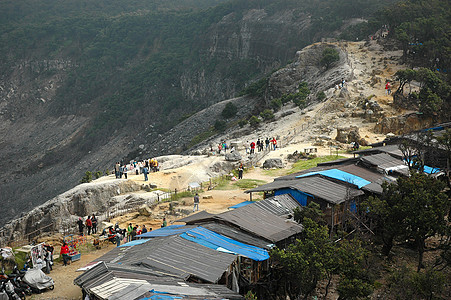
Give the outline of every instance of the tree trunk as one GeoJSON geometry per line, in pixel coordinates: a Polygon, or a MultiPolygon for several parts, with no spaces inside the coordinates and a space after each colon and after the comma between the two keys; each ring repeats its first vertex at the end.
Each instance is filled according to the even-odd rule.
{"type": "Polygon", "coordinates": [[[425,250],[425,239],[418,238],[420,239],[417,240],[418,252],[418,263],[417,272],[419,272],[422,267],[423,269],[423,258],[425,250]]]}
{"type": "Polygon", "coordinates": [[[325,294],[323,298],[325,300],[327,299],[328,291],[331,281],[332,277],[331,275],[328,280],[328,282],[325,288],[325,294]]]}
{"type": "Polygon", "coordinates": [[[394,235],[392,234],[390,234],[387,238],[383,238],[383,242],[384,244],[382,248],[382,254],[386,256],[388,256],[393,246],[394,235]]]}

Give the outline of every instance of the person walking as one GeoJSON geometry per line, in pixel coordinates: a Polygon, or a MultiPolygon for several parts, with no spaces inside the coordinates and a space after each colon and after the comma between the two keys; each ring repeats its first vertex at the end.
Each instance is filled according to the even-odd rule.
{"type": "Polygon", "coordinates": [[[115,234],[115,238],[117,247],[119,247],[121,243],[122,237],[121,230],[117,230],[115,234]]]}
{"type": "Polygon", "coordinates": [[[62,256],[63,260],[63,266],[67,266],[67,262],[69,261],[69,249],[66,243],[67,242],[63,242],[63,246],[62,244],[60,251],[60,255],[62,256]]]}
{"type": "Polygon", "coordinates": [[[273,139],[270,141],[273,146],[273,150],[275,151],[277,147],[277,141],[274,136],[273,139]]]}
{"type": "Polygon", "coordinates": [[[250,144],[250,150],[251,148],[250,153],[251,154],[253,154],[255,151],[255,146],[256,146],[255,142],[252,141],[250,144]]]}
{"type": "Polygon", "coordinates": [[[269,148],[270,142],[269,138],[266,138],[265,143],[266,147],[266,151],[271,150],[269,148]]]}
{"type": "Polygon", "coordinates": [[[387,80],[385,87],[385,88],[387,95],[390,95],[391,93],[391,86],[390,81],[387,80]]]}
{"type": "Polygon", "coordinates": [[[196,209],[198,212],[199,208],[199,196],[197,192],[196,195],[194,197],[194,202],[193,213],[196,209]]]}

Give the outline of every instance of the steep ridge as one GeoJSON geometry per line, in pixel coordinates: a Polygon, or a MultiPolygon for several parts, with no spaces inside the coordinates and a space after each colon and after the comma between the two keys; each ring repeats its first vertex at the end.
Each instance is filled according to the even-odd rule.
{"type": "MultiPolygon", "coordinates": [[[[29,0],[21,2],[6,0],[0,4],[1,49],[3,54],[0,58],[0,128],[2,132],[0,143],[0,167],[8,172],[0,172],[0,203],[4,209],[0,225],[21,212],[24,207],[33,207],[77,184],[86,170],[103,171],[111,167],[111,162],[141,152],[147,156],[167,154],[174,152],[174,142],[159,147],[159,142],[173,126],[188,116],[213,104],[235,96],[245,85],[290,61],[298,49],[340,28],[342,22],[337,22],[332,28],[321,27],[320,13],[339,14],[339,20],[345,20],[372,10],[353,11],[335,10],[335,4],[318,9],[301,2],[291,1],[282,3],[271,1],[128,1],[60,1],[48,10],[48,4],[29,0]],[[139,145],[157,144],[140,151],[139,145]]],[[[369,7],[381,6],[389,0],[379,4],[367,3],[369,7]]],[[[187,141],[193,139],[186,134],[180,140],[187,141]]]]}
{"type": "MultiPolygon", "coordinates": [[[[346,126],[354,126],[358,128],[361,136],[366,142],[374,142],[382,140],[386,136],[377,132],[378,123],[387,118],[392,118],[405,113],[392,107],[391,96],[385,95],[384,82],[403,66],[399,61],[400,51],[386,52],[375,42],[341,43],[320,43],[309,46],[299,51],[294,62],[273,74],[269,81],[270,96],[288,92],[293,92],[300,81],[310,82],[313,92],[324,91],[326,99],[319,103],[312,97],[310,105],[305,110],[288,103],[277,113],[274,121],[263,124],[255,130],[247,125],[242,129],[236,124],[222,134],[217,134],[197,145],[191,152],[198,156],[172,155],[158,158],[161,164],[162,172],[154,183],[159,187],[174,189],[186,188],[189,182],[204,182],[213,177],[229,172],[236,165],[224,161],[224,156],[198,155],[221,141],[246,141],[275,136],[279,141],[280,150],[267,153],[266,158],[274,157],[284,159],[296,150],[301,151],[305,147],[315,145],[321,154],[329,154],[331,144],[346,150],[347,144],[335,140],[337,129],[346,126]],[[326,47],[336,47],[340,52],[340,61],[326,71],[318,66],[318,54],[326,47]],[[336,89],[336,85],[343,77],[347,82],[344,89],[336,89]]],[[[105,177],[90,184],[84,184],[49,201],[7,225],[3,230],[3,241],[18,239],[25,234],[51,223],[57,224],[55,229],[72,226],[76,217],[95,212],[102,213],[114,198],[117,203],[125,201],[130,194],[140,190],[144,183],[141,175],[129,181],[109,179],[105,177]]],[[[193,135],[208,129],[219,116],[225,105],[230,102],[234,103],[240,108],[238,118],[256,104],[257,99],[241,97],[224,101],[193,115],[181,123],[161,139],[159,143],[151,144],[145,147],[168,147],[168,151],[174,148],[169,145],[181,145],[193,135]]],[[[239,151],[244,162],[252,159],[241,147],[239,151]]],[[[419,123],[415,126],[425,126],[419,123]]]]}

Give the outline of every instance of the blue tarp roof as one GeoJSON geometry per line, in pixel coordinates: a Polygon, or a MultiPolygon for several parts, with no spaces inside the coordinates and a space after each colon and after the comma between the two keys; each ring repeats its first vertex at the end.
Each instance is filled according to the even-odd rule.
{"type": "Polygon", "coordinates": [[[362,178],[347,172],[342,171],[337,169],[331,169],[327,170],[315,172],[311,172],[306,174],[296,176],[296,178],[306,177],[316,175],[322,175],[327,177],[336,179],[356,185],[359,189],[366,185],[370,184],[371,182],[362,178]]]}
{"type": "Polygon", "coordinates": [[[242,202],[230,207],[227,208],[229,209],[234,209],[242,207],[256,202],[252,201],[245,201],[243,202],[242,202]]]}
{"type": "Polygon", "coordinates": [[[424,169],[424,173],[430,174],[434,174],[439,172],[440,170],[439,168],[435,168],[431,167],[425,165],[423,171],[424,169]]]}
{"type": "Polygon", "coordinates": [[[118,247],[128,247],[137,245],[142,244],[149,241],[148,239],[140,239],[142,240],[137,240],[131,241],[127,243],[121,245],[118,247]]]}
{"type": "Polygon", "coordinates": [[[229,238],[216,233],[200,226],[190,230],[180,235],[181,237],[218,251],[227,252],[241,255],[252,259],[256,261],[261,261],[266,260],[270,257],[267,251],[261,248],[239,242],[229,238]]]}
{"type": "Polygon", "coordinates": [[[180,225],[173,225],[169,226],[157,229],[140,235],[137,237],[143,238],[162,237],[180,234],[189,230],[192,229],[192,226],[180,225]]]}

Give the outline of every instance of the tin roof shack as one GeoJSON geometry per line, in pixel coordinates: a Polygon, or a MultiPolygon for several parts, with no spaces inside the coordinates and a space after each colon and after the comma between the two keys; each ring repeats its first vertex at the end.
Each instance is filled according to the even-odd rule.
{"type": "Polygon", "coordinates": [[[199,225],[204,226],[204,224],[219,223],[244,232],[252,236],[265,240],[269,244],[275,244],[282,248],[294,241],[303,230],[302,226],[294,222],[287,220],[272,213],[254,204],[250,204],[233,210],[194,221],[190,221],[185,224],[190,225],[199,225]]]}
{"type": "Polygon", "coordinates": [[[74,283],[80,286],[83,290],[83,300],[87,294],[92,299],[108,299],[112,300],[127,299],[131,300],[154,296],[154,298],[164,296],[168,299],[229,299],[240,300],[245,298],[222,285],[208,284],[200,284],[181,281],[178,277],[146,269],[130,266],[123,266],[116,264],[111,264],[102,262],[82,274],[75,279],[74,283]]]}

